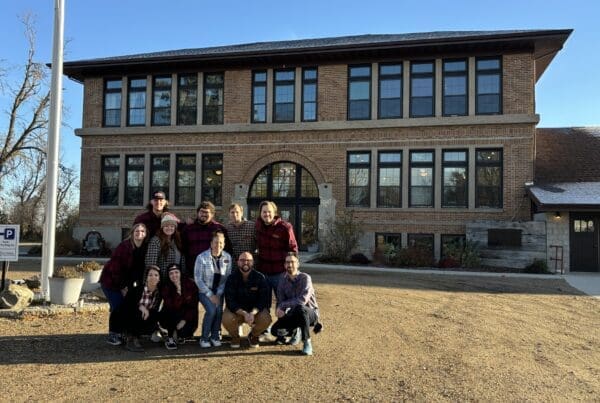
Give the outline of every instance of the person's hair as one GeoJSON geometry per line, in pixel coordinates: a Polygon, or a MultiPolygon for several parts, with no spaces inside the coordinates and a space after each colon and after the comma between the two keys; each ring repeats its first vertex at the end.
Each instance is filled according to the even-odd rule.
{"type": "Polygon", "coordinates": [[[161,272],[160,268],[156,265],[147,265],[145,268],[145,270],[143,280],[143,284],[146,284],[147,282],[148,275],[150,271],[150,270],[154,270],[158,272],[159,276],[159,283],[160,281],[160,276],[161,272]]]}
{"type": "MultiPolygon", "coordinates": [[[[165,200],[165,204],[163,209],[162,211],[163,213],[168,211],[169,203],[167,199],[163,199],[165,200]]],[[[153,210],[153,206],[151,202],[150,202],[146,205],[146,209],[150,212],[154,211],[153,210]]]]}
{"type": "Polygon", "coordinates": [[[219,234],[223,235],[224,239],[225,237],[225,233],[222,229],[218,229],[214,231],[213,231],[211,239],[211,241],[217,237],[218,237],[219,234]]]}
{"type": "MultiPolygon", "coordinates": [[[[161,255],[166,256],[168,253],[171,241],[168,236],[164,232],[162,226],[158,231],[157,235],[159,239],[160,243],[160,247],[161,255]]],[[[179,231],[176,224],[174,233],[172,236],[172,241],[175,242],[176,247],[181,251],[182,247],[181,239],[179,231]]]]}
{"type": "Polygon", "coordinates": [[[196,210],[196,213],[198,213],[200,209],[206,209],[210,211],[212,215],[215,215],[215,207],[213,203],[209,201],[204,201],[200,203],[196,210]]]}
{"type": "Polygon", "coordinates": [[[242,213],[243,213],[244,209],[243,208],[240,204],[236,203],[233,203],[229,206],[228,211],[230,211],[235,208],[239,208],[242,213]]]}
{"type": "Polygon", "coordinates": [[[286,257],[292,257],[296,258],[297,261],[299,261],[299,257],[297,252],[291,251],[289,252],[287,252],[286,257]]]}
{"type": "Polygon", "coordinates": [[[150,237],[150,235],[148,229],[144,223],[137,223],[132,226],[132,227],[126,239],[128,239],[133,247],[135,248],[136,246],[134,240],[134,234],[135,230],[139,227],[143,227],[147,233],[142,241],[142,245],[141,246],[147,243],[150,237]]]}
{"type": "Polygon", "coordinates": [[[278,210],[276,205],[274,202],[266,200],[263,200],[259,205],[259,216],[262,211],[262,208],[265,206],[269,206],[273,208],[275,216],[276,214],[277,216],[278,210]]]}

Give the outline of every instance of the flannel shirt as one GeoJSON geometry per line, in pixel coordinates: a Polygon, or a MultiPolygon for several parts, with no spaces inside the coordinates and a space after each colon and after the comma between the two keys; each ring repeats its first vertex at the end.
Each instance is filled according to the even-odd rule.
{"type": "Polygon", "coordinates": [[[277,308],[284,310],[300,305],[310,307],[318,312],[318,307],[315,293],[310,275],[302,272],[299,272],[297,276],[293,279],[286,273],[279,283],[277,290],[277,308]]]}
{"type": "Polygon", "coordinates": [[[158,299],[159,293],[159,292],[158,288],[153,291],[150,291],[146,285],[145,287],[144,285],[142,294],[138,305],[143,306],[150,310],[156,305],[158,299]]]}
{"type": "Polygon", "coordinates": [[[258,261],[257,270],[267,275],[279,274],[285,272],[284,263],[288,252],[298,252],[298,247],[292,225],[276,216],[271,225],[265,225],[263,220],[259,218],[256,222],[256,242],[258,250],[258,261]]]}
{"type": "Polygon", "coordinates": [[[216,230],[222,230],[225,234],[225,249],[229,254],[231,251],[231,243],[228,237],[227,231],[224,225],[214,220],[207,224],[201,224],[197,218],[193,224],[187,225],[184,226],[181,233],[182,245],[186,259],[188,273],[193,273],[196,259],[198,255],[210,248],[213,234],[216,230]]]}
{"type": "MultiPolygon", "coordinates": [[[[215,266],[210,248],[200,254],[196,259],[194,270],[194,277],[200,293],[202,293],[209,297],[216,294],[212,292],[212,287],[215,273],[218,269],[215,266]]],[[[230,254],[223,250],[220,259],[219,257],[220,267],[220,272],[221,276],[217,290],[216,295],[221,296],[223,295],[225,287],[225,283],[232,270],[232,260],[230,254]]]]}
{"type": "Polygon", "coordinates": [[[178,249],[174,241],[171,241],[169,251],[165,257],[161,252],[159,236],[153,236],[149,242],[145,260],[145,265],[157,265],[160,269],[160,277],[161,281],[167,281],[168,279],[167,268],[174,264],[179,264],[182,269],[182,277],[187,275],[188,272],[185,269],[185,258],[181,252],[178,249]]]}
{"type": "Polygon", "coordinates": [[[255,226],[254,222],[244,220],[237,226],[232,223],[226,224],[227,233],[232,245],[232,257],[236,263],[240,255],[243,252],[249,252],[253,254],[256,248],[256,243],[255,226]]]}

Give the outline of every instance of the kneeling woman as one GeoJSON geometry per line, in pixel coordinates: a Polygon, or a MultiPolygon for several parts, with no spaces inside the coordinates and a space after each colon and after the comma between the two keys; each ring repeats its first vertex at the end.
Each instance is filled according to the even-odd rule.
{"type": "Polygon", "coordinates": [[[180,265],[172,264],[168,269],[168,279],[161,287],[161,294],[163,301],[163,305],[159,317],[160,325],[168,331],[168,337],[164,344],[167,349],[177,349],[177,339],[184,339],[192,337],[198,325],[198,288],[193,280],[187,277],[182,277],[180,265]]]}
{"type": "Polygon", "coordinates": [[[152,334],[157,328],[159,315],[158,310],[161,302],[161,298],[159,290],[160,270],[158,266],[147,266],[144,278],[144,284],[129,290],[124,301],[114,312],[110,317],[110,327],[126,335],[126,348],[131,351],[138,352],[143,352],[144,350],[140,344],[139,337],[144,334],[152,334]]]}

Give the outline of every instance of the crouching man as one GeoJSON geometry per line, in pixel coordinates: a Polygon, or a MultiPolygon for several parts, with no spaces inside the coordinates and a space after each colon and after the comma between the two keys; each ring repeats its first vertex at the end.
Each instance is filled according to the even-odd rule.
{"type": "Polygon", "coordinates": [[[271,303],[271,293],[269,285],[264,275],[253,269],[253,255],[248,252],[242,252],[237,260],[238,270],[233,272],[227,279],[224,291],[226,306],[223,316],[222,323],[232,338],[231,348],[240,348],[240,337],[239,328],[244,322],[252,328],[248,338],[250,347],[255,348],[259,346],[259,335],[268,328],[272,320],[269,312],[271,303]]]}
{"type": "Polygon", "coordinates": [[[296,327],[301,329],[301,338],[303,342],[302,355],[312,355],[312,345],[310,335],[310,327],[313,326],[316,333],[323,327],[319,324],[319,312],[314,289],[310,275],[299,271],[299,261],[296,252],[289,252],[285,260],[285,266],[286,272],[279,284],[277,290],[277,303],[276,314],[278,321],[272,326],[271,331],[272,335],[277,337],[278,344],[283,344],[285,336],[291,336],[296,327]]]}

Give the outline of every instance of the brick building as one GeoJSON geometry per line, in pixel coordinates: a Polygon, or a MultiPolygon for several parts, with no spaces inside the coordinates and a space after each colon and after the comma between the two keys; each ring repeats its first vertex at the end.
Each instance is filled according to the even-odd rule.
{"type": "Polygon", "coordinates": [[[363,251],[370,255],[377,243],[389,242],[404,246],[418,242],[429,246],[438,259],[445,243],[465,236],[466,222],[474,220],[527,220],[531,218],[530,202],[525,196],[525,184],[534,180],[534,138],[539,117],[535,114],[535,85],[572,30],[529,30],[521,31],[445,32],[392,35],[371,35],[261,43],[163,52],[68,62],[63,66],[65,74],[84,85],[83,127],[75,131],[82,139],[81,186],[79,238],[91,229],[98,230],[114,246],[156,189],[165,191],[177,216],[191,216],[201,200],[212,200],[218,207],[220,216],[225,218],[227,206],[234,201],[247,206],[252,218],[261,199],[276,201],[284,218],[293,223],[302,249],[314,244],[331,218],[348,210],[365,223],[363,251]]]}

